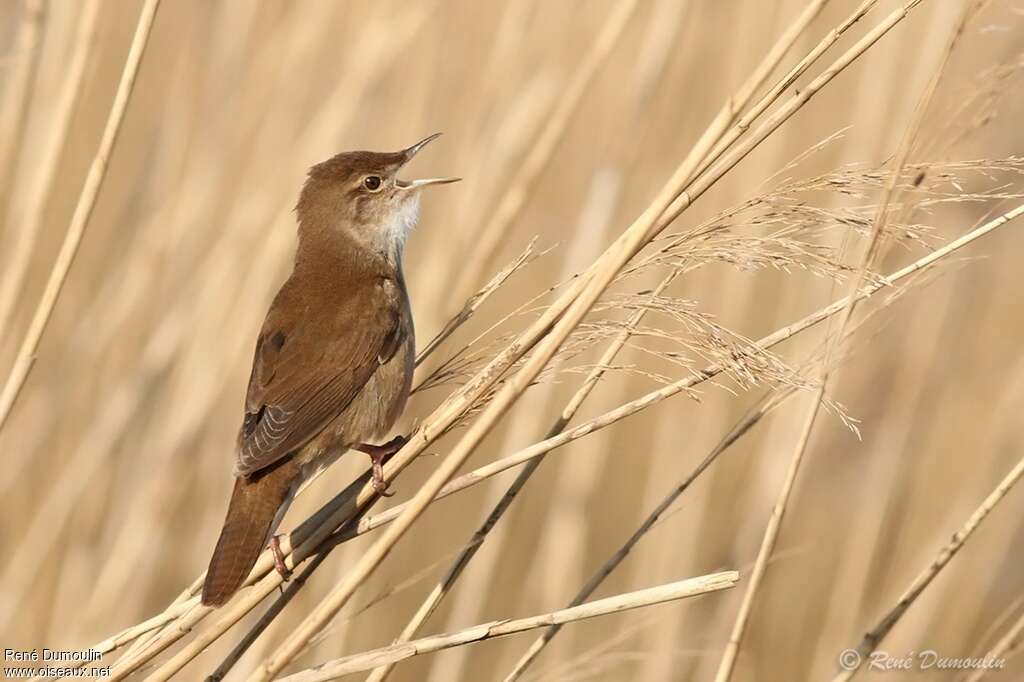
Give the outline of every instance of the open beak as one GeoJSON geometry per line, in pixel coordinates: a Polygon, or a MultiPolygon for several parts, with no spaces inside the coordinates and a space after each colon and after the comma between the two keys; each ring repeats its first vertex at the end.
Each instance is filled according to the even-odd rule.
{"type": "MultiPolygon", "coordinates": [[[[414,189],[433,184],[445,184],[459,181],[462,178],[434,178],[420,179],[408,181],[395,178],[395,186],[401,189],[414,189]]],[[[440,137],[441,133],[435,133],[407,148],[401,152],[404,157],[403,166],[407,163],[426,145],[437,138],[440,137]]]]}

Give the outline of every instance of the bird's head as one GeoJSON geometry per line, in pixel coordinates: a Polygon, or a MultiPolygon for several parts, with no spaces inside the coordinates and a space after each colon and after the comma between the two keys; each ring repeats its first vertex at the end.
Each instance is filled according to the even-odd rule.
{"type": "Polygon", "coordinates": [[[365,151],[343,152],[311,168],[296,207],[300,228],[342,232],[375,250],[400,252],[408,234],[415,225],[418,215],[420,189],[431,185],[455,182],[460,178],[432,178],[413,180],[398,179],[397,174],[421,149],[441,134],[437,133],[397,152],[371,152],[365,151]]]}

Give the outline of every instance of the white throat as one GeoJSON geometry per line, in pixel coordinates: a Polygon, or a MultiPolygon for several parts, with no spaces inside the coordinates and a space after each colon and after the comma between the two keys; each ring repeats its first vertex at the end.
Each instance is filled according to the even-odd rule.
{"type": "Polygon", "coordinates": [[[399,211],[395,212],[388,223],[382,226],[381,235],[385,252],[394,253],[400,258],[409,235],[416,226],[418,220],[420,207],[420,195],[416,193],[403,202],[399,211]]]}
{"type": "Polygon", "coordinates": [[[352,237],[364,248],[373,253],[382,255],[396,266],[400,266],[405,245],[409,235],[415,227],[418,219],[420,203],[420,198],[417,194],[410,197],[399,206],[397,210],[390,214],[390,218],[381,225],[372,226],[366,226],[351,233],[352,237]]]}
{"type": "Polygon", "coordinates": [[[385,223],[373,230],[371,237],[372,243],[368,245],[373,251],[383,254],[397,266],[401,265],[405,245],[409,235],[416,226],[419,214],[420,200],[418,192],[402,203],[397,211],[393,212],[385,223]]]}

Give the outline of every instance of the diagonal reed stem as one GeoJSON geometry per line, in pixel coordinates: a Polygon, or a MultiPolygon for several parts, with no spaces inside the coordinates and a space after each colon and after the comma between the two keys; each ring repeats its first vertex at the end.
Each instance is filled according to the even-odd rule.
{"type": "MultiPolygon", "coordinates": [[[[785,402],[796,393],[796,388],[790,387],[776,393],[770,394],[761,400],[740,419],[687,477],[666,494],[631,535],[588,580],[567,606],[572,607],[583,603],[622,562],[642,538],[649,532],[668,509],[703,473],[711,464],[765,416],[785,402]]],[[[531,645],[504,679],[504,682],[516,682],[547,645],[560,631],[562,625],[553,625],[545,630],[531,645]]]]}
{"type": "MultiPolygon", "coordinates": [[[[393,643],[398,644],[409,641],[436,610],[492,531],[531,477],[547,456],[547,452],[528,462],[502,496],[481,525],[467,542],[457,558],[451,564],[442,579],[428,595],[412,618],[393,643]]],[[[562,432],[598,383],[619,352],[629,339],[632,330],[639,325],[646,313],[646,309],[641,309],[630,318],[626,327],[612,342],[550,428],[546,437],[551,438],[562,432]]],[[[383,682],[394,666],[394,661],[373,671],[365,682],[383,682]]],[[[669,286],[676,276],[675,270],[662,280],[650,296],[657,297],[669,286]]]]}
{"type": "Polygon", "coordinates": [[[33,250],[41,228],[48,198],[58,175],[61,155],[72,126],[72,120],[86,72],[86,68],[95,40],[97,20],[100,9],[100,0],[87,0],[82,7],[66,76],[56,100],[53,129],[39,153],[38,170],[26,192],[24,204],[16,200],[11,205],[17,208],[10,217],[10,225],[17,225],[18,238],[4,264],[4,271],[0,280],[0,329],[10,329],[14,308],[21,295],[33,250]]]}
{"type": "Polygon", "coordinates": [[[0,395],[0,430],[2,430],[31,369],[40,340],[47,326],[90,219],[105,178],[111,155],[117,140],[149,38],[160,0],[147,0],[143,5],[105,128],[60,250],[28,330],[15,359],[13,367],[0,395]]]}
{"type": "Polygon", "coordinates": [[[847,670],[843,670],[833,678],[833,682],[847,682],[862,668],[862,662],[874,652],[893,628],[924,591],[960,550],[981,524],[1010,491],[1024,476],[1024,459],[1022,457],[971,515],[960,529],[955,532],[949,542],[942,546],[930,564],[918,574],[894,605],[863,637],[853,650],[857,652],[856,665],[847,670]]]}

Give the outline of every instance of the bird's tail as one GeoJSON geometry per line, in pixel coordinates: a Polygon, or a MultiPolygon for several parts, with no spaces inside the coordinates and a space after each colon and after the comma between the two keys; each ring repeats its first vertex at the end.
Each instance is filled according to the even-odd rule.
{"type": "Polygon", "coordinates": [[[267,472],[260,472],[251,478],[237,477],[235,483],[224,524],[207,572],[202,593],[202,605],[219,606],[227,602],[244,582],[269,538],[281,508],[300,469],[294,457],[289,457],[267,472]]]}

